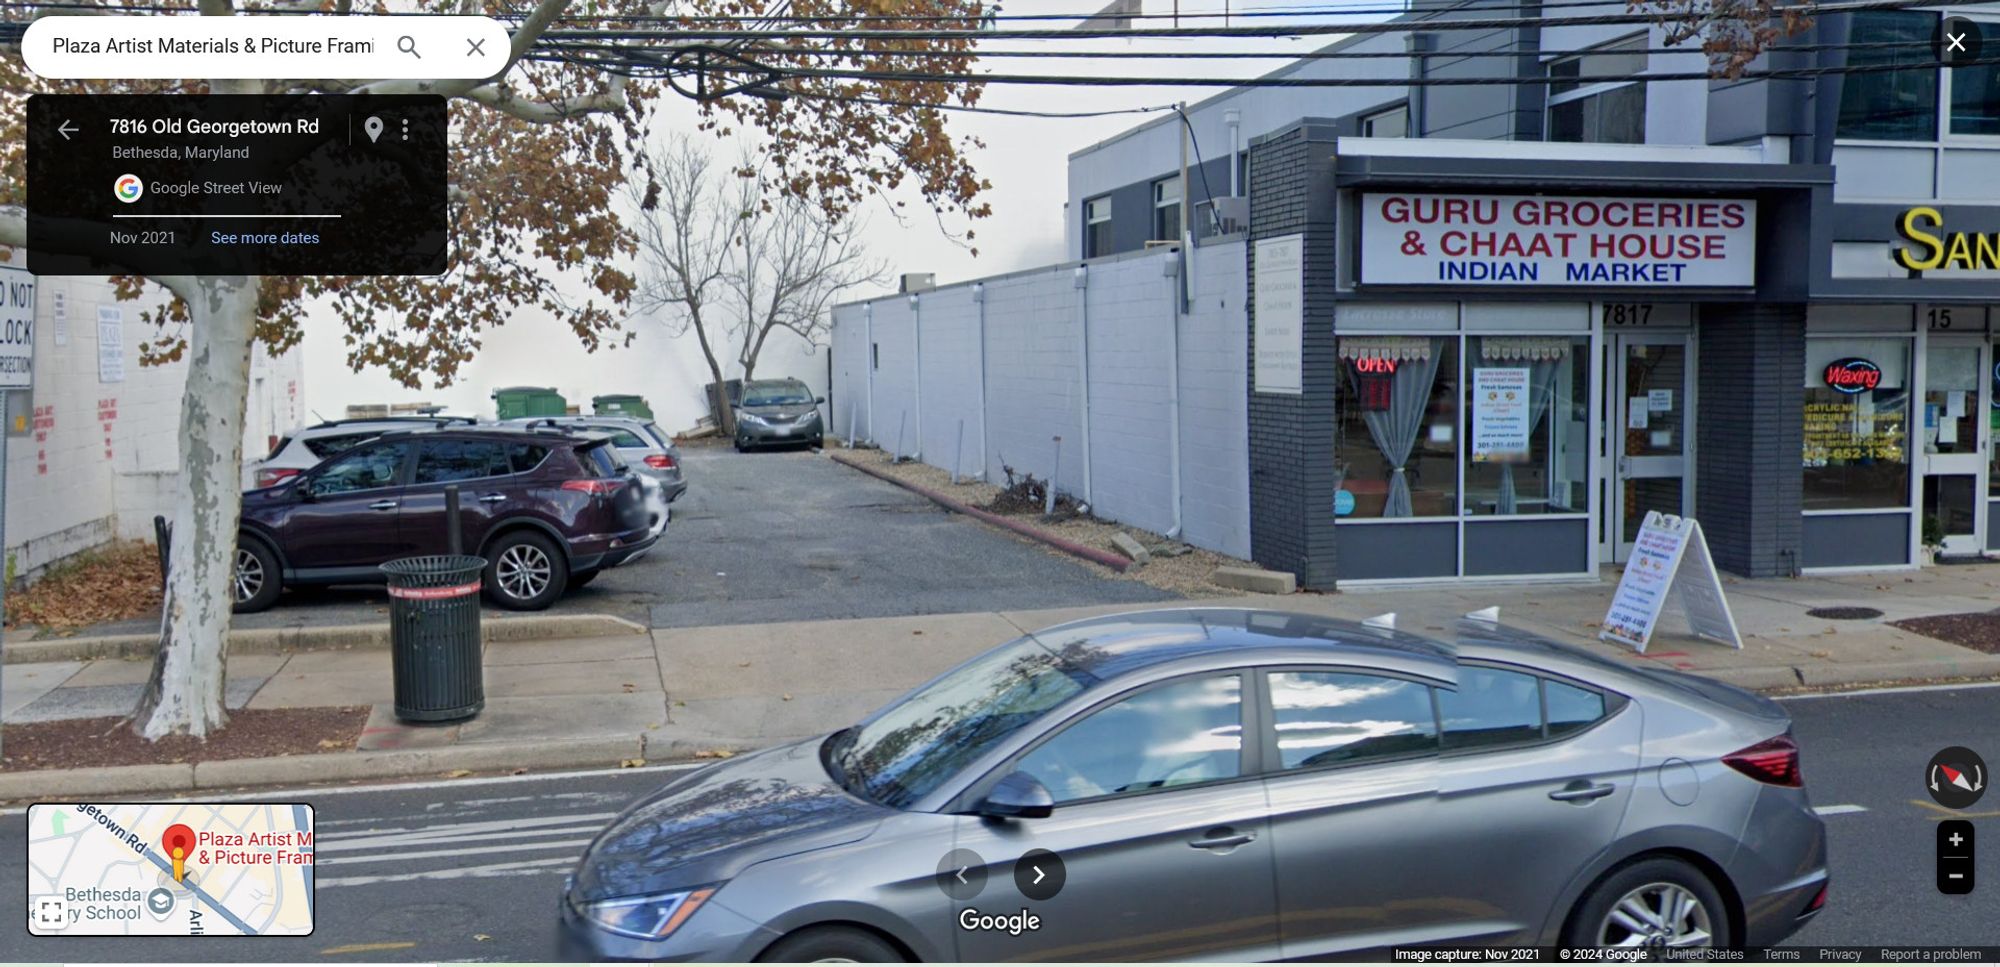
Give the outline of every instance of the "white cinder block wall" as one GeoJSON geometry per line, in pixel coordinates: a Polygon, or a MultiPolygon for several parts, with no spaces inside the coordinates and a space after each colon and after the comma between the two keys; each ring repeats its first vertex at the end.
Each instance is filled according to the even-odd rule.
{"type": "Polygon", "coordinates": [[[964,419],[967,474],[983,466],[987,481],[1004,482],[1003,465],[1046,479],[1054,471],[1060,492],[1089,497],[1098,516],[1161,533],[1174,525],[1169,369],[1179,334],[1181,522],[1186,541],[1241,558],[1249,554],[1244,246],[1239,240],[1198,248],[1187,314],[1178,313],[1177,253],[1135,253],[1088,263],[1080,279],[1075,263],[1033,270],[920,293],[913,313],[904,293],[835,308],[833,334],[835,430],[843,435],[852,412],[861,438],[895,449],[898,423],[907,414],[904,451],[946,471],[952,468],[959,421],[964,419]],[[1090,459],[1086,481],[1084,438],[1086,332],[1088,337],[1090,459]],[[869,388],[870,316],[878,364],[869,388]],[[981,375],[984,379],[984,437],[980,432],[981,375]]]}
{"type": "Polygon", "coordinates": [[[972,286],[962,286],[926,292],[917,297],[917,321],[920,328],[921,364],[921,404],[917,409],[922,413],[921,451],[927,463],[949,470],[958,465],[966,476],[979,476],[984,466],[979,426],[981,399],[981,338],[979,328],[979,309],[972,286]]]}
{"type": "MultiPolygon", "coordinates": [[[[140,344],[159,337],[138,315],[163,301],[163,291],[153,288],[141,300],[120,302],[102,278],[50,276],[36,279],[35,383],[29,435],[8,438],[5,531],[6,572],[15,579],[32,578],[52,564],[113,539],[152,536],[152,515],[169,512],[178,489],[180,404],[187,363],[140,367],[140,344]],[[116,344],[100,343],[99,308],[115,309],[120,321],[116,344]],[[123,379],[101,367],[101,353],[119,361],[123,379]],[[57,319],[58,295],[63,300],[65,318],[57,319]]],[[[260,350],[253,355],[252,391],[245,423],[245,458],[260,458],[269,451],[269,427],[289,429],[302,421],[301,352],[295,350],[275,360],[260,350]]]]}

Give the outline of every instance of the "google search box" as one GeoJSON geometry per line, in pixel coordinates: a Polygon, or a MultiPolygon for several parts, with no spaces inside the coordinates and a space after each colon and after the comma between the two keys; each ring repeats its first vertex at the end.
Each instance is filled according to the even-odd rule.
{"type": "Polygon", "coordinates": [[[29,24],[22,41],[23,60],[33,73],[54,79],[301,79],[305,78],[380,79],[480,79],[498,75],[508,64],[510,37],[499,21],[479,16],[324,16],[244,15],[224,17],[158,15],[154,16],[45,16],[29,24]]]}

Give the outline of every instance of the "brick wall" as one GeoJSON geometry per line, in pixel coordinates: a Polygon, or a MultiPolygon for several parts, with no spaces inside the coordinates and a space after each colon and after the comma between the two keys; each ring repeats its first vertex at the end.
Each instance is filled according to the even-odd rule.
{"type": "Polygon", "coordinates": [[[1254,359],[1255,241],[1300,233],[1304,236],[1304,320],[1301,394],[1263,394],[1248,385],[1248,455],[1250,502],[1250,542],[1253,560],[1266,567],[1293,572],[1305,588],[1332,588],[1335,582],[1334,490],[1335,367],[1333,333],[1336,244],[1334,236],[1335,197],[1332,180],[1332,130],[1320,126],[1304,125],[1253,142],[1249,155],[1250,245],[1246,247],[1249,317],[1248,358],[1254,359]]]}
{"type": "Polygon", "coordinates": [[[1700,307],[1697,376],[1698,422],[1695,511],[1719,568],[1748,577],[1789,576],[1797,565],[1801,542],[1803,415],[1801,384],[1805,347],[1805,306],[1798,304],[1725,304],[1700,307]]]}

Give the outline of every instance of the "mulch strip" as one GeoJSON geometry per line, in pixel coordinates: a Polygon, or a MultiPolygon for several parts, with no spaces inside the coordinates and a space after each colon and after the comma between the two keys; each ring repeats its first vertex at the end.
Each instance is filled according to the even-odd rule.
{"type": "Polygon", "coordinates": [[[248,709],[231,712],[226,725],[203,740],[174,735],[151,743],[137,736],[126,718],[108,717],[6,725],[0,732],[0,747],[5,748],[0,769],[18,771],[178,763],[231,759],[314,754],[352,751],[371,710],[367,706],[281,709],[248,709]]]}
{"type": "Polygon", "coordinates": [[[1976,612],[1927,616],[1889,622],[1892,626],[1968,648],[1991,654],[2000,654],[2000,612],[1976,612]]]}

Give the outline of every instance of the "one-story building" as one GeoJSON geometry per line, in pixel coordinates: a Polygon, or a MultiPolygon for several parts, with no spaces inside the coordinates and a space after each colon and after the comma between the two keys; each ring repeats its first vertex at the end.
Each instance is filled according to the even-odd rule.
{"type": "MultiPolygon", "coordinates": [[[[1390,30],[1353,35],[1327,51],[1390,56],[1304,58],[1271,76],[1375,79],[1363,87],[1238,87],[1069,156],[1070,263],[1040,273],[1087,291],[1136,259],[1177,280],[1138,317],[1111,324],[1051,286],[947,345],[982,375],[982,396],[949,407],[985,419],[976,445],[992,465],[994,372],[1043,373],[1031,436],[1066,422],[1074,435],[1146,440],[1129,459],[1159,471],[1117,493],[1146,520],[1186,521],[1189,470],[1241,490],[1203,509],[1242,528],[1242,540],[1187,538],[1298,575],[1303,586],[1447,580],[1573,578],[1625,560],[1648,511],[1697,517],[1721,569],[1748,576],[1899,567],[2000,552],[2000,318],[2000,68],[1915,66],[1938,60],[1932,40],[1948,10],[1874,10],[1826,15],[1732,80],[1709,80],[1701,53],[1665,48],[1657,25],[1614,22],[1624,6],[1571,8],[1503,27],[1452,28],[1453,21],[1507,17],[1515,5],[1476,2],[1399,18],[1390,30]],[[1229,378],[1201,436],[1190,435],[1184,380],[1191,367],[1229,378]],[[1241,348],[1188,359],[1191,319],[1197,338],[1241,329],[1241,348]],[[993,351],[1033,332],[1035,359],[993,351]],[[1142,401],[1116,425],[1096,409],[1142,401]]],[[[992,280],[837,309],[833,422],[885,445],[884,406],[907,410],[939,351],[918,307],[993,286],[992,280]],[[907,329],[863,325],[889,302],[919,316],[907,329]],[[884,375],[884,355],[913,375],[884,375]]],[[[1101,441],[1060,459],[1082,461],[1057,483],[1080,494],[1112,471],[1101,441]]],[[[1964,21],[2000,50],[2000,14],[1968,8],[1964,21]]],[[[943,466],[928,438],[903,450],[943,466]]]]}

